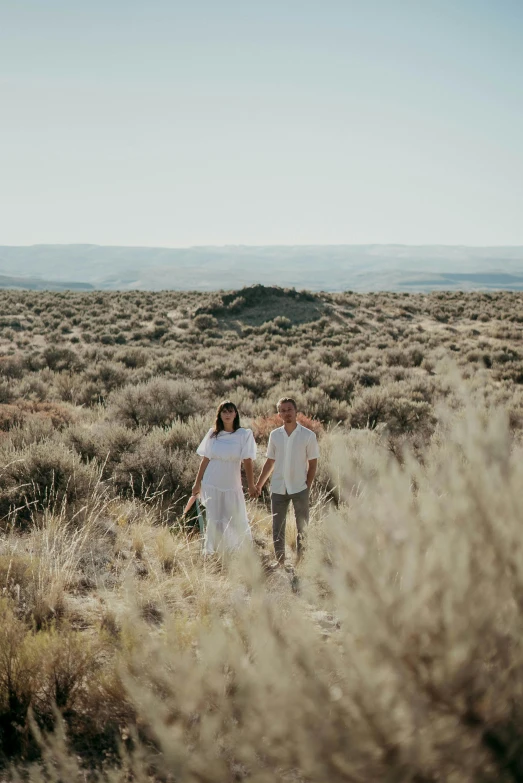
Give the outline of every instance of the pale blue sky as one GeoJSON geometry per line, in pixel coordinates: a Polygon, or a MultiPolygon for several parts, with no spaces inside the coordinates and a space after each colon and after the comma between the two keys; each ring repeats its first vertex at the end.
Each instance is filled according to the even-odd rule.
{"type": "Polygon", "coordinates": [[[169,0],[88,0],[0,0],[0,244],[77,243],[177,246],[216,244],[277,244],[368,243],[523,244],[523,0],[169,0]]]}

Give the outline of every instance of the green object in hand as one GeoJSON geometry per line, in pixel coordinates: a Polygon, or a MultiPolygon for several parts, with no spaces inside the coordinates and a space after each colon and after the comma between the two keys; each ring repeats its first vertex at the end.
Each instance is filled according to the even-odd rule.
{"type": "Polygon", "coordinates": [[[202,508],[198,498],[196,498],[196,508],[200,534],[204,536],[205,530],[205,520],[202,508]]]}

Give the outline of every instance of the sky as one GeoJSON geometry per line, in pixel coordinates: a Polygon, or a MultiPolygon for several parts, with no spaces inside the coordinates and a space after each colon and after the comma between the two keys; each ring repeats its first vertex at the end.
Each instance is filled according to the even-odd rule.
{"type": "Polygon", "coordinates": [[[0,245],[84,243],[151,246],[403,243],[407,244],[523,245],[523,0],[182,0],[0,0],[0,245]]]}

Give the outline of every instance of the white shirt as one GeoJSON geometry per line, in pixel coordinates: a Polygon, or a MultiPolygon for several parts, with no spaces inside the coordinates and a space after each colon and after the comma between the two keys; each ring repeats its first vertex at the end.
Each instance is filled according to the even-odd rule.
{"type": "Polygon", "coordinates": [[[251,429],[240,428],[234,432],[230,433],[222,431],[215,437],[211,437],[214,428],[210,429],[198,447],[197,452],[199,456],[207,457],[210,461],[204,473],[202,481],[202,488],[211,486],[218,490],[226,492],[232,490],[242,491],[241,474],[240,468],[242,459],[256,459],[256,446],[251,429]]]}
{"type": "Polygon", "coordinates": [[[271,481],[271,492],[278,494],[294,494],[302,491],[307,488],[306,480],[308,467],[308,461],[319,457],[319,449],[315,433],[297,422],[297,428],[288,436],[283,426],[274,430],[270,434],[267,450],[267,457],[275,460],[274,469],[271,481]]]}

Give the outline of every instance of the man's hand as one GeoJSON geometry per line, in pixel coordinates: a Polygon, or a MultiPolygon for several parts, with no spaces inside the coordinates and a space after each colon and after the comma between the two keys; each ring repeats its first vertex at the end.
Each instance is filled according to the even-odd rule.
{"type": "Polygon", "coordinates": [[[264,486],[272,472],[274,467],[275,460],[271,458],[267,458],[265,462],[256,484],[257,491],[259,497],[264,486]]]}
{"type": "Polygon", "coordinates": [[[249,496],[252,500],[253,499],[257,498],[259,495],[257,488],[255,485],[253,485],[249,487],[249,496]]]}
{"type": "Polygon", "coordinates": [[[308,465],[308,469],[306,479],[307,488],[310,490],[316,475],[317,469],[317,465],[318,461],[316,457],[315,459],[309,460],[308,465]]]}

